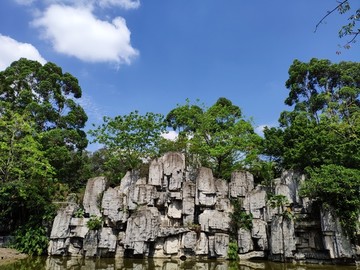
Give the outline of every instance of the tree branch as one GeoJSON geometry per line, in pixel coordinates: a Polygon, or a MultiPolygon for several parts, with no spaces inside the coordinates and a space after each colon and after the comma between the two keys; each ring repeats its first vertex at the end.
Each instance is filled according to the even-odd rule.
{"type": "Polygon", "coordinates": [[[326,18],[338,9],[344,4],[349,1],[347,0],[343,0],[345,1],[340,2],[335,8],[330,11],[328,11],[326,15],[321,18],[321,19],[316,25],[314,32],[316,32],[318,28],[323,22],[326,18]]]}

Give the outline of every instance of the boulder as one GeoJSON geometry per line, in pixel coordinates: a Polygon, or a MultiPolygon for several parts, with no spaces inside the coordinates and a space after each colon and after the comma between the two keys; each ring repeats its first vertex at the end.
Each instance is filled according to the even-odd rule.
{"type": "Polygon", "coordinates": [[[199,236],[199,238],[196,244],[196,252],[195,250],[196,255],[208,255],[209,251],[208,237],[207,237],[205,233],[201,232],[199,236]]]}
{"type": "Polygon", "coordinates": [[[141,244],[147,242],[154,242],[156,239],[159,231],[160,223],[160,214],[157,208],[153,207],[140,207],[128,220],[125,235],[124,244],[124,248],[136,250],[138,252],[135,254],[142,254],[145,250],[145,245],[141,244]]]}
{"type": "Polygon", "coordinates": [[[76,209],[80,208],[79,207],[76,203],[69,203],[64,207],[60,208],[57,212],[57,214],[53,222],[52,231],[51,229],[50,239],[54,239],[65,238],[69,237],[70,233],[70,228],[69,228],[72,217],[76,209]]]}
{"type": "Polygon", "coordinates": [[[254,181],[253,176],[251,173],[243,171],[234,171],[231,176],[231,180],[229,184],[229,193],[230,197],[234,198],[241,197],[245,197],[247,193],[254,189],[254,181]]]}
{"type": "Polygon", "coordinates": [[[176,191],[180,190],[182,185],[183,179],[185,172],[185,158],[183,154],[175,152],[169,152],[164,155],[162,159],[163,161],[163,169],[164,177],[166,178],[167,182],[167,186],[168,190],[172,191],[176,191]]]}
{"type": "Polygon", "coordinates": [[[105,191],[106,185],[107,182],[105,177],[94,177],[96,178],[89,179],[86,186],[83,202],[84,211],[90,215],[92,215],[101,216],[100,207],[100,206],[102,199],[103,192],[105,191]]]}
{"type": "Polygon", "coordinates": [[[272,220],[271,225],[270,246],[272,255],[276,258],[276,257],[284,260],[285,258],[289,259],[293,258],[293,255],[296,250],[296,243],[294,227],[294,220],[286,218],[281,215],[276,215],[272,220]]]}
{"type": "Polygon", "coordinates": [[[251,235],[251,233],[249,230],[242,228],[241,227],[238,231],[238,245],[240,254],[244,254],[249,252],[253,250],[253,243],[251,235]]]}
{"type": "Polygon", "coordinates": [[[117,241],[117,237],[114,233],[111,227],[103,227],[99,232],[99,237],[98,248],[102,250],[102,254],[100,255],[105,255],[105,253],[114,253],[116,250],[117,241]]]}
{"type": "Polygon", "coordinates": [[[109,187],[103,194],[102,203],[101,205],[102,209],[102,214],[106,217],[108,218],[111,223],[115,224],[119,222],[125,223],[127,219],[128,215],[127,207],[124,195],[120,190],[120,186],[113,188],[109,187]]]}
{"type": "Polygon", "coordinates": [[[163,186],[162,185],[163,177],[163,169],[164,171],[163,165],[162,158],[156,158],[150,162],[149,171],[148,183],[149,185],[153,185],[159,187],[163,186]]]}
{"type": "Polygon", "coordinates": [[[164,244],[164,253],[170,255],[177,254],[179,250],[180,245],[179,242],[179,236],[171,236],[166,238],[164,244]]]}
{"type": "Polygon", "coordinates": [[[182,203],[181,201],[173,200],[168,207],[168,212],[167,214],[169,218],[180,219],[182,216],[182,203]]]}
{"type": "Polygon", "coordinates": [[[214,178],[212,172],[212,170],[208,168],[200,167],[198,175],[196,179],[196,185],[197,195],[195,199],[195,203],[196,205],[205,206],[209,207],[215,205],[216,201],[216,188],[214,178]]]}
{"type": "Polygon", "coordinates": [[[220,233],[215,233],[214,238],[214,251],[217,257],[227,257],[228,248],[229,242],[229,236],[228,234],[220,233]]]}
{"type": "Polygon", "coordinates": [[[199,215],[199,222],[201,226],[201,230],[207,232],[214,232],[221,231],[226,232],[229,230],[230,226],[230,218],[228,213],[224,212],[220,212],[216,210],[210,210],[206,209],[203,213],[199,215]]]}
{"type": "Polygon", "coordinates": [[[184,234],[183,233],[182,241],[182,245],[184,249],[192,251],[195,251],[197,240],[197,233],[193,231],[191,231],[184,234]]]}
{"type": "Polygon", "coordinates": [[[86,257],[93,257],[97,256],[98,238],[98,231],[94,230],[89,230],[84,239],[83,245],[83,249],[86,257]]]}
{"type": "Polygon", "coordinates": [[[328,210],[322,209],[320,214],[321,218],[320,217],[321,223],[321,228],[323,232],[323,236],[324,248],[329,251],[330,257],[332,259],[342,259],[346,258],[350,259],[354,257],[355,253],[352,246],[349,238],[344,233],[340,223],[339,219],[332,214],[331,209],[328,210]]]}

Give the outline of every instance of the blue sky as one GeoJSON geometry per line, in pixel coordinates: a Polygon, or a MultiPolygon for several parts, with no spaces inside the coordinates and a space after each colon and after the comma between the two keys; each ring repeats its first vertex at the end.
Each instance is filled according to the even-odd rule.
{"type": "Polygon", "coordinates": [[[184,104],[186,97],[193,101],[199,99],[210,107],[219,97],[226,97],[241,108],[247,118],[252,117],[256,127],[260,128],[264,125],[276,125],[279,114],[287,107],[282,103],[288,94],[284,84],[288,76],[287,71],[293,60],[309,61],[312,57],[329,59],[334,62],[360,60],[360,45],[355,44],[350,50],[341,50],[341,54],[335,54],[341,44],[346,44],[346,39],[339,39],[337,35],[340,26],[347,23],[347,15],[341,16],[337,14],[328,17],[314,34],[315,24],[338,3],[334,0],[278,0],[274,1],[258,0],[247,1],[239,0],[22,0],[1,0],[0,5],[0,71],[22,56],[44,62],[49,61],[55,63],[78,78],[84,94],[80,101],[89,116],[88,126],[101,123],[102,115],[113,116],[139,110],[141,114],[148,111],[166,114],[178,104],[184,104]]]}

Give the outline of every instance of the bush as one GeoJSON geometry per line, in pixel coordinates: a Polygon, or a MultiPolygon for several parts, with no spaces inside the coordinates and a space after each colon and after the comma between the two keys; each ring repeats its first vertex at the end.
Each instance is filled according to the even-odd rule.
{"type": "Polygon", "coordinates": [[[238,246],[237,242],[233,241],[234,242],[230,242],[228,248],[228,259],[231,260],[237,260],[239,259],[238,254],[238,246]]]}
{"type": "Polygon", "coordinates": [[[27,226],[21,227],[15,231],[15,236],[14,243],[10,246],[16,249],[23,253],[26,253],[30,255],[42,255],[46,253],[49,239],[48,240],[46,229],[43,227],[38,227],[27,226]]]}
{"type": "Polygon", "coordinates": [[[92,215],[89,220],[86,224],[89,229],[92,230],[97,230],[101,228],[102,226],[102,218],[100,217],[98,217],[94,215],[92,215]]]}

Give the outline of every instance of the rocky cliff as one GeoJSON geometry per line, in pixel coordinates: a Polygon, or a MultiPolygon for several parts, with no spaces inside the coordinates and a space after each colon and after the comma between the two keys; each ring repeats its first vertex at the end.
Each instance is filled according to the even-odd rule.
{"type": "Polygon", "coordinates": [[[184,156],[179,153],[167,153],[162,157],[150,162],[148,178],[140,178],[138,174],[129,172],[117,187],[108,187],[105,177],[92,178],[88,181],[83,201],[79,204],[71,200],[59,210],[53,224],[48,251],[50,255],[100,257],[148,256],[153,257],[175,257],[179,258],[192,257],[228,258],[229,242],[236,242],[238,246],[238,254],[241,259],[255,258],[266,258],[276,261],[315,261],[354,262],[358,254],[357,247],[352,245],[343,233],[338,221],[329,210],[323,209],[310,200],[299,197],[299,187],[304,178],[292,172],[284,172],[281,178],[275,180],[272,188],[254,184],[253,176],[247,172],[236,171],[232,174],[230,182],[214,178],[211,170],[207,168],[200,168],[195,171],[186,169],[184,156]],[[250,219],[248,226],[237,226],[232,216],[241,214],[250,219]],[[241,210],[234,206],[234,202],[241,205],[241,210]]]}

